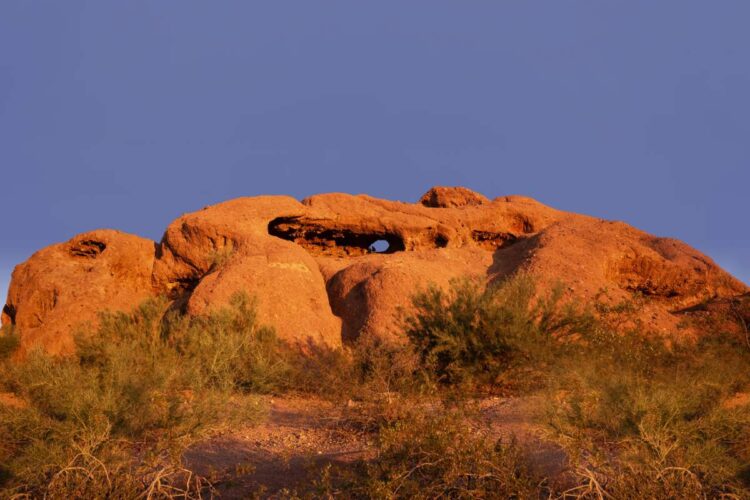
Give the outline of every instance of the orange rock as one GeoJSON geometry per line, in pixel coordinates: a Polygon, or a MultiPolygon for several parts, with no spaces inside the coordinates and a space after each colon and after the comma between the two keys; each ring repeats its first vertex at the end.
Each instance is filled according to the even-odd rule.
{"type": "Polygon", "coordinates": [[[746,286],[721,269],[709,258],[681,242],[652,236],[621,222],[606,221],[583,216],[571,215],[519,244],[496,252],[495,262],[489,273],[495,276],[504,276],[516,270],[523,270],[535,278],[542,287],[550,287],[561,282],[568,288],[568,295],[590,302],[604,289],[613,302],[627,300],[638,294],[647,298],[639,315],[646,329],[665,332],[676,332],[682,317],[675,313],[710,299],[739,295],[747,290],[746,286]]]}
{"type": "Polygon", "coordinates": [[[415,292],[431,284],[446,287],[452,279],[467,276],[483,276],[492,261],[492,253],[484,250],[478,252],[464,249],[432,249],[418,253],[404,252],[393,255],[369,255],[335,273],[328,282],[328,291],[333,311],[343,319],[343,340],[352,340],[362,335],[375,335],[395,340],[399,338],[401,311],[408,312],[410,305],[410,299],[415,292]]]}
{"type": "Polygon", "coordinates": [[[37,252],[26,262],[16,267],[13,273],[7,302],[3,310],[2,324],[13,323],[21,333],[21,352],[27,352],[37,345],[54,354],[71,352],[74,346],[72,334],[85,323],[96,324],[98,312],[105,310],[128,311],[153,294],[150,280],[154,258],[154,242],[146,239],[112,230],[99,230],[79,235],[67,242],[50,246],[37,252]]]}
{"type": "Polygon", "coordinates": [[[490,200],[464,188],[433,188],[415,204],[337,193],[312,196],[300,202],[288,197],[274,196],[236,199],[184,215],[170,224],[155,251],[151,242],[113,232],[95,232],[39,252],[14,272],[9,300],[3,315],[3,323],[15,323],[22,333],[24,347],[33,341],[46,345],[52,352],[62,352],[71,345],[67,334],[79,320],[94,320],[97,309],[131,307],[151,293],[165,293],[188,314],[200,314],[226,304],[233,293],[244,290],[258,299],[259,321],[274,326],[282,338],[296,343],[320,342],[333,347],[364,334],[398,337],[398,309],[409,307],[411,294],[431,282],[443,286],[453,278],[468,274],[497,280],[522,270],[535,277],[543,289],[563,282],[569,296],[588,301],[605,289],[612,301],[624,300],[637,293],[648,298],[639,314],[645,328],[667,332],[677,331],[681,311],[707,301],[733,297],[749,292],[746,286],[719,268],[712,260],[679,241],[654,237],[627,225],[555,210],[527,197],[509,196],[490,200]]]}
{"type": "Polygon", "coordinates": [[[330,346],[341,346],[341,320],[332,313],[326,293],[325,282],[313,257],[300,246],[269,234],[269,223],[279,217],[293,218],[304,215],[306,208],[297,201],[287,197],[259,197],[232,200],[181,217],[169,226],[158,249],[153,276],[155,287],[168,293],[171,298],[184,305],[185,311],[190,314],[200,314],[227,304],[235,292],[247,292],[257,300],[259,322],[274,326],[281,338],[294,342],[321,342],[330,346]]]}
{"type": "Polygon", "coordinates": [[[463,187],[433,187],[420,198],[419,202],[424,206],[436,208],[451,208],[475,205],[480,205],[489,202],[487,198],[480,194],[463,187]]]}

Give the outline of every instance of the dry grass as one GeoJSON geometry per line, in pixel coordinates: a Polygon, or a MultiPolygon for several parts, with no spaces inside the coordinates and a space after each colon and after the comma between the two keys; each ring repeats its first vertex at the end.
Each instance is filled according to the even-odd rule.
{"type": "Polygon", "coordinates": [[[600,491],[613,498],[681,498],[706,497],[745,498],[750,496],[750,408],[747,404],[727,405],[737,392],[747,391],[750,386],[750,356],[738,339],[714,338],[692,346],[676,347],[671,350],[641,339],[631,342],[621,339],[616,344],[627,344],[627,348],[587,349],[561,362],[556,382],[549,387],[547,422],[552,437],[564,446],[573,463],[581,484],[574,491],[584,497],[596,497],[600,491]]]}
{"type": "Polygon", "coordinates": [[[514,441],[505,442],[489,439],[471,426],[472,416],[468,406],[447,406],[439,402],[430,406],[418,405],[401,406],[398,418],[382,422],[377,433],[377,455],[375,459],[361,464],[354,469],[328,470],[319,483],[321,495],[363,498],[529,498],[538,496],[543,481],[530,473],[523,453],[514,441]]]}
{"type": "Polygon", "coordinates": [[[253,309],[245,297],[237,296],[231,308],[196,321],[164,317],[165,301],[149,301],[132,314],[103,314],[99,330],[79,335],[75,356],[55,359],[37,350],[20,363],[5,363],[0,380],[1,390],[13,393],[25,403],[20,409],[0,405],[0,465],[0,487],[6,496],[89,497],[133,498],[139,495],[199,497],[206,483],[181,468],[181,453],[189,443],[219,425],[230,425],[233,420],[256,421],[265,413],[256,399],[246,398],[230,403],[231,394],[248,389],[265,389],[278,375],[275,364],[261,366],[259,360],[273,357],[268,353],[279,345],[269,330],[256,326],[253,309]]]}

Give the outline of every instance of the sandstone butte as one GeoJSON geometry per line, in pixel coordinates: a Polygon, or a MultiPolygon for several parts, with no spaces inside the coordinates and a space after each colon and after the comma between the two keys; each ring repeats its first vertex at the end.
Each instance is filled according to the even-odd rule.
{"type": "Polygon", "coordinates": [[[315,195],[300,202],[288,196],[266,196],[235,199],[183,215],[168,226],[160,243],[112,230],[95,230],[40,250],[14,270],[1,323],[14,325],[21,333],[21,354],[38,344],[51,353],[68,353],[74,348],[73,333],[84,324],[95,325],[100,310],[129,311],[149,297],[164,294],[187,314],[197,315],[225,305],[237,290],[257,297],[259,321],[274,326],[280,337],[295,343],[319,342],[333,347],[366,334],[398,338],[398,308],[408,307],[413,292],[431,283],[443,287],[453,278],[474,274],[490,282],[524,270],[543,288],[563,282],[567,295],[589,302],[605,289],[610,301],[625,300],[637,292],[647,297],[637,314],[649,332],[679,332],[685,310],[748,295],[748,287],[717,266],[709,257],[674,239],[656,237],[622,223],[556,210],[524,196],[509,196],[490,199],[464,188],[434,187],[415,204],[338,193],[315,195]]]}

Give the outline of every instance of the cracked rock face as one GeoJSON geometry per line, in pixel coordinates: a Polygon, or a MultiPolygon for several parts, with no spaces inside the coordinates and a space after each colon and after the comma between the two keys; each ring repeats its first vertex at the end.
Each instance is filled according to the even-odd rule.
{"type": "Polygon", "coordinates": [[[94,322],[101,309],[129,310],[151,295],[165,294],[188,314],[201,314],[227,304],[234,292],[244,291],[256,297],[260,322],[274,326],[282,339],[300,343],[321,343],[334,347],[365,334],[399,338],[399,309],[409,307],[411,294],[430,283],[445,287],[451,279],[467,275],[479,276],[490,282],[524,270],[544,287],[563,283],[569,295],[588,301],[606,288],[612,300],[626,299],[636,291],[650,299],[641,314],[646,327],[659,331],[675,330],[680,319],[674,313],[713,299],[732,297],[748,292],[747,287],[716,266],[711,259],[678,241],[655,237],[624,224],[555,210],[527,197],[513,196],[489,199],[464,188],[433,188],[416,204],[382,200],[363,195],[327,194],[313,196],[300,202],[290,197],[270,196],[236,199],[187,214],[170,224],[160,243],[113,231],[96,231],[39,251],[14,271],[8,300],[3,312],[3,323],[15,324],[22,333],[22,348],[38,344],[53,352],[68,352],[72,347],[71,334],[79,322],[94,322]]]}

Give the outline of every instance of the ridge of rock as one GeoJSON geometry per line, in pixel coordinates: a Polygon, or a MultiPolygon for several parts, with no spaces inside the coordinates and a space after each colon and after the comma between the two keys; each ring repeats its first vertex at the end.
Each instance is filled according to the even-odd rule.
{"type": "Polygon", "coordinates": [[[491,200],[465,188],[434,187],[415,204],[391,201],[366,196],[338,193],[314,195],[300,202],[287,196],[265,196],[234,199],[181,216],[168,226],[160,243],[116,231],[102,230],[81,234],[67,242],[44,248],[15,268],[1,322],[14,325],[21,331],[22,352],[38,344],[53,353],[67,353],[73,348],[72,335],[81,323],[95,323],[102,309],[128,311],[150,296],[163,294],[189,315],[198,315],[227,304],[233,293],[244,291],[256,297],[259,321],[274,326],[281,338],[298,343],[320,343],[333,347],[364,334],[398,338],[398,308],[409,307],[411,294],[430,283],[445,287],[451,279],[471,274],[493,282],[523,270],[544,286],[565,283],[567,294],[588,302],[606,289],[612,301],[625,300],[637,292],[649,299],[639,314],[646,328],[662,332],[677,331],[681,318],[677,313],[708,301],[731,298],[748,293],[748,287],[718,267],[711,259],[678,240],[655,237],[625,224],[556,210],[524,196],[504,196],[491,200]]]}

